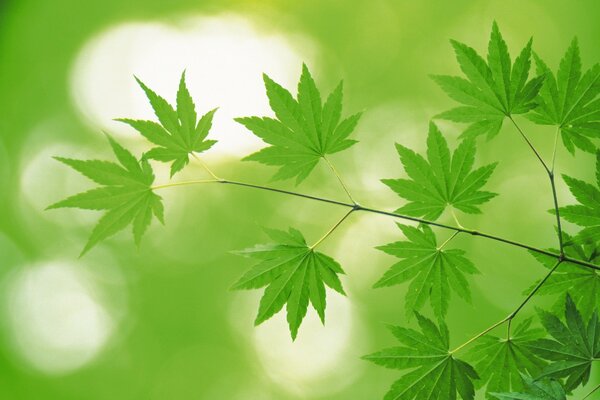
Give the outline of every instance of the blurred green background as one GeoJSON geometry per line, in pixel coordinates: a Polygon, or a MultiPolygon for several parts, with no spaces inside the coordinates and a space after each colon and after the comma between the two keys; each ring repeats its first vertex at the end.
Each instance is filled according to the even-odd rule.
{"type": "MultiPolygon", "coordinates": [[[[208,186],[164,190],[167,226],[153,225],[138,252],[128,230],[110,239],[79,260],[77,256],[99,215],[75,210],[43,211],[48,204],[93,185],[50,158],[54,156],[111,158],[102,130],[108,131],[139,155],[147,146],[132,131],[112,121],[112,117],[151,117],[151,112],[131,75],[136,74],[170,100],[174,99],[178,77],[184,67],[199,111],[221,106],[211,137],[222,141],[205,158],[222,177],[265,183],[274,170],[238,160],[261,145],[232,121],[230,117],[269,113],[259,73],[266,71],[292,90],[305,60],[325,92],[344,78],[346,113],[366,110],[355,136],[362,143],[333,158],[360,203],[392,210],[402,202],[378,181],[403,174],[392,144],[397,141],[423,151],[428,119],[453,103],[428,79],[428,74],[458,72],[448,40],[453,37],[484,51],[493,19],[497,20],[513,54],[533,35],[535,49],[554,69],[573,35],[579,36],[585,67],[600,60],[600,7],[597,1],[259,1],[130,0],[126,1],[4,0],[0,9],[0,399],[230,399],[234,400],[309,399],[379,399],[398,375],[360,360],[360,356],[394,344],[383,324],[405,324],[403,301],[405,286],[374,290],[369,287],[394,260],[372,248],[399,238],[392,219],[356,214],[323,245],[322,250],[339,260],[347,272],[344,282],[349,298],[329,294],[326,327],[321,327],[312,309],[292,344],[282,314],[255,329],[252,324],[260,293],[228,291],[231,283],[249,267],[249,261],[229,253],[267,240],[259,227],[299,228],[312,242],[345,212],[332,206],[234,187],[208,186]]],[[[493,142],[480,142],[479,163],[501,161],[488,187],[502,195],[484,206],[485,215],[460,217],[464,225],[545,247],[554,245],[550,190],[541,169],[510,125],[493,142]]],[[[522,292],[546,272],[524,251],[460,235],[452,244],[466,249],[482,273],[472,280],[473,306],[453,297],[448,318],[453,343],[458,344],[504,316],[522,299],[522,292]]],[[[323,165],[298,190],[343,199],[343,192],[323,165]]],[[[592,156],[579,153],[575,159],[560,149],[558,170],[588,180],[593,175],[592,156]]],[[[523,124],[538,147],[548,157],[554,131],[523,124]]],[[[461,127],[442,123],[442,129],[454,148],[461,127]]],[[[536,298],[522,314],[534,316],[534,306],[552,304],[552,299],[536,298]]],[[[205,176],[195,164],[176,180],[205,176]]],[[[169,178],[164,165],[156,165],[160,182],[169,178]]],[[[572,201],[563,184],[559,189],[560,202],[572,201]]]]}

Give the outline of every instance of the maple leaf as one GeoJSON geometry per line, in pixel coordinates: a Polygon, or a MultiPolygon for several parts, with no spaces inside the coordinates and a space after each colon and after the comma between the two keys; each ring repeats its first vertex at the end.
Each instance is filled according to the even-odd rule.
{"type": "MultiPolygon", "coordinates": [[[[553,308],[555,312],[564,313],[565,297],[568,291],[576,306],[584,318],[589,318],[600,303],[600,276],[596,270],[565,261],[555,271],[537,291],[537,295],[553,295],[560,294],[553,308]]],[[[573,237],[563,230],[563,239],[565,255],[572,258],[595,263],[600,260],[600,250],[596,242],[591,240],[575,241],[573,237]]],[[[556,258],[542,254],[530,252],[538,261],[548,269],[552,269],[556,263],[556,258]]],[[[530,293],[537,283],[525,292],[530,293]]],[[[559,252],[555,249],[547,249],[555,253],[559,252]]]]}
{"type": "Polygon", "coordinates": [[[374,286],[376,288],[396,285],[411,281],[405,298],[405,309],[408,316],[412,315],[413,311],[419,311],[428,299],[437,317],[442,319],[447,313],[451,289],[468,302],[471,301],[469,284],[465,277],[466,274],[475,274],[479,272],[472,263],[464,256],[465,252],[457,249],[441,250],[438,246],[435,235],[429,226],[421,224],[419,228],[398,224],[398,226],[408,240],[391,243],[377,248],[386,253],[402,259],[402,260],[392,266],[374,286]]]}
{"type": "Polygon", "coordinates": [[[427,139],[427,159],[398,143],[396,147],[405,171],[411,179],[383,179],[382,182],[388,186],[401,197],[410,202],[400,208],[396,212],[418,217],[423,217],[433,220],[439,218],[448,205],[466,213],[481,213],[478,206],[492,199],[497,194],[480,190],[492,174],[497,164],[495,163],[473,170],[476,149],[475,142],[470,139],[463,140],[451,156],[448,147],[447,142],[433,121],[429,126],[429,131],[427,139]]]}
{"type": "Polygon", "coordinates": [[[263,75],[267,94],[271,108],[277,119],[266,117],[246,117],[234,119],[269,145],[271,145],[243,159],[279,167],[278,172],[274,175],[273,180],[296,178],[296,185],[304,180],[324,156],[344,150],[358,142],[348,138],[355,128],[360,118],[361,112],[341,120],[343,89],[342,82],[337,86],[322,105],[319,91],[307,67],[304,63],[298,87],[297,100],[289,92],[266,75],[263,75]]]}
{"type": "Polygon", "coordinates": [[[161,197],[153,193],[151,186],[154,181],[154,175],[151,167],[145,159],[139,161],[129,152],[108,136],[111,147],[120,165],[112,162],[96,160],[80,160],[58,157],[56,159],[76,170],[102,187],[80,193],[51,205],[47,209],[66,208],[78,208],[92,210],[107,210],[93,230],[81,254],[85,253],[101,241],[111,236],[132,224],[133,234],[135,242],[139,246],[141,239],[151,222],[153,214],[162,223],[164,223],[164,213],[161,197]]]}
{"type": "Polygon", "coordinates": [[[438,327],[430,320],[415,312],[421,332],[398,326],[389,327],[392,334],[401,342],[403,346],[389,348],[362,358],[384,367],[401,370],[411,370],[394,383],[383,399],[388,400],[436,399],[457,400],[457,393],[464,400],[472,400],[474,396],[474,386],[472,381],[479,377],[471,365],[454,357],[449,351],[449,335],[447,327],[442,323],[438,327]]]}
{"type": "Polygon", "coordinates": [[[538,106],[533,113],[526,115],[529,119],[538,124],[557,126],[560,130],[563,143],[570,153],[574,154],[576,146],[584,151],[592,153],[596,152],[596,147],[589,138],[600,138],[600,74],[600,64],[596,64],[583,74],[578,42],[576,37],[571,43],[560,63],[556,76],[539,57],[535,55],[538,74],[545,76],[545,82],[536,99],[538,106]]]}
{"type": "Polygon", "coordinates": [[[436,118],[470,124],[462,135],[466,137],[473,137],[485,134],[491,139],[500,131],[505,117],[526,113],[536,106],[534,100],[543,83],[544,77],[539,76],[529,80],[529,73],[531,65],[531,38],[512,64],[507,46],[496,23],[494,21],[488,48],[487,62],[474,49],[462,43],[451,40],[460,67],[466,78],[441,75],[431,76],[434,80],[450,97],[463,105],[437,115],[436,118]]]}
{"type": "Polygon", "coordinates": [[[566,324],[553,314],[539,309],[538,314],[544,327],[554,340],[548,339],[539,339],[530,346],[537,355],[552,362],[542,370],[541,377],[566,378],[565,389],[569,392],[581,384],[585,385],[589,380],[592,363],[600,357],[600,323],[596,309],[586,325],[570,296],[566,296],[565,314],[566,324]]]}
{"type": "Polygon", "coordinates": [[[339,264],[331,258],[321,253],[315,251],[307,245],[304,236],[298,231],[290,227],[289,232],[269,229],[265,230],[267,234],[275,243],[247,249],[239,252],[239,254],[261,260],[234,284],[233,289],[257,289],[267,286],[260,302],[258,314],[254,323],[257,325],[269,319],[287,304],[287,319],[292,339],[296,338],[300,324],[305,316],[310,302],[324,324],[325,319],[326,299],[325,285],[341,294],[346,295],[338,276],[345,273],[339,264]]]}
{"type": "Polygon", "coordinates": [[[164,162],[172,162],[170,170],[171,177],[189,163],[189,154],[200,153],[209,149],[215,144],[216,140],[206,140],[212,125],[213,117],[217,109],[213,109],[205,114],[197,121],[197,116],[195,105],[186,85],[184,71],[181,77],[176,99],[177,111],[163,98],[158,95],[137,78],[138,83],[144,91],[160,123],[146,120],[116,119],[131,126],[156,146],[147,152],[144,157],[164,162]]]}
{"type": "Polygon", "coordinates": [[[475,361],[475,368],[481,378],[478,382],[478,387],[484,387],[487,383],[486,391],[490,397],[489,392],[511,391],[522,391],[527,385],[525,372],[532,376],[537,376],[546,364],[533,353],[530,347],[532,342],[545,336],[543,329],[531,328],[532,319],[527,319],[520,323],[512,333],[510,339],[502,338],[486,335],[478,339],[477,345],[470,351],[470,360],[475,361]]]}
{"type": "Polygon", "coordinates": [[[517,393],[492,393],[493,396],[499,400],[566,400],[566,393],[560,382],[553,379],[544,378],[535,380],[528,376],[523,375],[522,378],[526,386],[525,392],[517,393]]]}
{"type": "Polygon", "coordinates": [[[577,205],[570,205],[559,208],[559,213],[561,217],[584,228],[577,236],[576,240],[600,240],[600,150],[596,154],[596,186],[574,178],[564,175],[562,176],[576,200],[581,204],[577,205]]]}

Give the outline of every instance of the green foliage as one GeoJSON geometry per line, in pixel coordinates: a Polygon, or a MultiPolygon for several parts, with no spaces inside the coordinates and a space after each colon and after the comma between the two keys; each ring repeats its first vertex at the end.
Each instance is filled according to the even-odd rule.
{"type": "Polygon", "coordinates": [[[452,41],[464,78],[444,76],[433,77],[449,95],[463,105],[438,116],[457,122],[470,123],[456,149],[451,153],[446,138],[434,123],[429,124],[426,158],[401,144],[395,145],[408,178],[384,179],[384,183],[408,202],[395,213],[358,205],[326,155],[337,153],[357,143],[349,138],[360,118],[361,113],[342,119],[342,83],[333,90],[324,103],[307,66],[303,65],[296,98],[264,74],[267,96],[276,118],[247,117],[235,119],[270,146],[245,158],[278,167],[274,180],[295,178],[297,184],[306,179],[321,159],[327,162],[353,204],[257,184],[220,179],[202,162],[203,166],[214,179],[176,182],[153,186],[154,176],[149,160],[171,162],[171,177],[187,165],[190,157],[210,148],[216,141],[207,139],[215,109],[199,118],[182,73],[175,109],[138,79],[160,123],[121,118],[156,146],[139,159],[108,137],[119,164],[107,161],[58,159],[102,186],[65,199],[48,208],[73,207],[106,211],[93,231],[82,253],[131,224],[137,245],[154,217],[163,222],[162,200],[153,191],[165,187],[217,182],[316,200],[346,208],[348,212],[318,241],[310,247],[299,230],[265,230],[272,242],[239,252],[257,262],[233,285],[233,289],[264,289],[255,323],[260,325],[285,307],[291,336],[294,340],[311,303],[324,324],[327,286],[345,296],[339,276],[345,272],[335,260],[314,250],[355,211],[420,222],[417,227],[397,224],[406,238],[377,248],[400,259],[373,286],[386,287],[409,283],[404,306],[408,318],[414,314],[421,331],[395,326],[389,329],[402,344],[364,357],[380,366],[406,371],[388,392],[384,399],[474,400],[476,386],[497,399],[546,400],[566,399],[565,393],[588,383],[592,363],[600,358],[600,322],[597,315],[600,302],[600,278],[596,270],[600,252],[600,150],[596,154],[596,185],[564,175],[564,180],[579,204],[557,208],[553,161],[551,170],[511,116],[533,112],[530,117],[535,123],[559,126],[566,147],[573,153],[575,146],[587,151],[596,151],[589,137],[597,137],[600,124],[600,67],[595,66],[582,75],[577,41],[572,42],[555,77],[536,54],[539,77],[529,78],[532,50],[531,39],[513,62],[498,28],[494,22],[486,61],[463,43],[452,41]],[[495,136],[508,116],[547,171],[552,184],[555,209],[563,219],[583,228],[573,237],[557,226],[561,249],[548,251],[501,236],[437,222],[448,207],[467,213],[481,213],[480,207],[497,195],[482,189],[496,168],[497,162],[474,169],[477,135],[495,136]],[[445,322],[452,291],[469,303],[471,299],[468,276],[479,272],[462,250],[445,248],[458,233],[481,237],[530,251],[549,271],[510,315],[449,351],[449,333],[445,322]],[[538,311],[544,330],[532,327],[531,319],[524,320],[511,331],[513,321],[534,295],[556,295],[561,312],[538,311]],[[431,226],[448,229],[454,233],[440,245],[431,226]],[[468,356],[475,368],[455,355],[470,344],[474,346],[468,356]],[[418,313],[428,301],[438,324],[418,313]],[[507,323],[507,337],[490,335],[491,331],[507,323]],[[565,322],[556,315],[565,312],[565,322]]]}
{"type": "Polygon", "coordinates": [[[571,192],[580,204],[561,207],[559,210],[561,217],[584,228],[578,235],[578,239],[583,240],[587,239],[596,241],[600,239],[600,150],[596,154],[596,186],[563,174],[563,177],[571,192]]]}
{"type": "Polygon", "coordinates": [[[588,382],[593,361],[600,357],[600,324],[597,311],[594,312],[586,325],[570,296],[566,297],[565,325],[556,315],[540,309],[538,313],[544,328],[554,339],[539,339],[532,344],[533,351],[539,356],[552,362],[542,372],[541,377],[566,378],[565,389],[569,392],[582,384],[584,385],[588,382]]]}
{"type": "Polygon", "coordinates": [[[432,77],[450,97],[464,105],[439,114],[437,118],[470,124],[463,134],[464,137],[474,137],[485,134],[490,138],[494,137],[501,129],[504,118],[526,113],[536,106],[534,99],[542,86],[544,79],[543,75],[529,80],[529,73],[531,65],[532,39],[527,43],[513,63],[512,62],[505,42],[496,23],[494,22],[488,48],[487,62],[474,49],[462,43],[451,40],[460,67],[466,78],[441,75],[436,75],[432,77]]]}
{"type": "Polygon", "coordinates": [[[120,165],[112,162],[95,160],[79,160],[57,157],[56,159],[74,169],[93,181],[103,186],[73,196],[49,206],[48,209],[62,208],[66,207],[93,210],[107,210],[94,229],[83,250],[82,255],[88,251],[98,243],[132,224],[134,240],[139,245],[142,237],[152,220],[152,215],[156,216],[160,222],[164,222],[162,199],[152,192],[151,186],[154,181],[154,175],[151,167],[146,160],[139,161],[129,152],[108,136],[113,151],[120,165]]]}
{"type": "Polygon", "coordinates": [[[470,359],[475,362],[475,368],[482,380],[477,381],[479,388],[487,384],[486,393],[495,392],[523,391],[528,384],[526,373],[532,376],[537,376],[546,364],[533,353],[531,345],[534,341],[545,336],[545,332],[538,328],[531,328],[532,321],[531,317],[520,323],[512,333],[509,339],[492,336],[483,336],[470,352],[470,359]]]}
{"type": "Polygon", "coordinates": [[[430,320],[415,312],[421,332],[397,326],[391,326],[390,331],[404,346],[389,348],[363,358],[383,367],[401,370],[412,370],[396,381],[386,395],[384,400],[441,399],[456,400],[458,395],[464,400],[474,400],[474,389],[473,380],[478,379],[478,375],[469,364],[454,357],[449,351],[449,334],[446,325],[442,323],[438,327],[430,320]]]}
{"type": "Polygon", "coordinates": [[[322,158],[329,154],[337,153],[348,148],[358,142],[347,138],[355,129],[362,113],[355,114],[342,120],[342,107],[343,87],[341,82],[322,105],[319,91],[307,67],[303,65],[301,78],[298,87],[297,100],[284,88],[275,82],[265,74],[264,79],[266,90],[270,105],[277,118],[255,117],[237,118],[236,120],[269,145],[271,145],[245,158],[265,164],[280,167],[273,180],[296,178],[297,185],[307,177],[322,158]]]}
{"type": "Polygon", "coordinates": [[[440,131],[434,123],[430,123],[427,141],[427,160],[420,155],[400,144],[395,144],[405,171],[411,179],[387,179],[381,180],[401,197],[410,202],[395,212],[435,220],[441,216],[448,205],[467,213],[480,213],[479,205],[485,203],[497,195],[493,193],[480,190],[485,184],[495,169],[497,163],[490,164],[473,170],[476,148],[474,140],[463,140],[451,156],[446,140],[440,131]]]}
{"type": "Polygon", "coordinates": [[[545,77],[545,82],[536,99],[538,105],[528,118],[536,123],[544,125],[555,125],[560,129],[563,142],[568,151],[574,154],[576,146],[584,151],[592,153],[596,152],[596,147],[589,138],[600,138],[600,75],[600,64],[596,64],[582,74],[582,66],[577,38],[573,40],[560,63],[556,76],[540,58],[536,55],[537,73],[545,77]]]}
{"type": "Polygon", "coordinates": [[[398,224],[399,228],[408,240],[391,243],[377,248],[402,260],[394,264],[374,286],[376,288],[396,285],[411,281],[406,295],[405,306],[407,316],[412,315],[414,311],[420,310],[428,298],[436,316],[441,319],[446,315],[450,298],[450,288],[466,301],[471,301],[469,285],[464,275],[479,273],[474,265],[464,256],[465,252],[457,249],[443,250],[438,246],[435,235],[429,226],[421,224],[419,228],[398,224]]]}
{"type": "Polygon", "coordinates": [[[558,381],[546,378],[535,380],[527,376],[522,376],[526,386],[525,392],[517,393],[493,393],[492,395],[499,400],[566,400],[566,394],[564,389],[558,381]]]}
{"type": "MultiPolygon", "coordinates": [[[[589,318],[600,303],[600,276],[596,270],[568,262],[563,262],[538,291],[538,295],[557,295],[554,308],[555,312],[564,313],[565,298],[568,291],[576,306],[584,318],[589,318]]],[[[563,241],[565,245],[564,251],[567,256],[594,263],[600,261],[600,250],[594,241],[587,240],[577,243],[572,236],[563,231],[563,241]]],[[[536,259],[549,269],[553,268],[556,262],[554,258],[538,253],[532,253],[536,259]]],[[[550,250],[556,252],[555,248],[550,250]]],[[[527,292],[531,291],[531,287],[527,292]]]]}
{"type": "Polygon", "coordinates": [[[338,276],[345,273],[337,262],[324,254],[314,251],[312,247],[307,246],[305,239],[299,231],[290,228],[288,232],[269,229],[265,230],[268,235],[275,243],[247,249],[238,253],[256,259],[260,261],[238,280],[232,288],[237,289],[258,289],[266,286],[259,308],[255,323],[257,325],[269,319],[287,304],[287,318],[292,338],[296,338],[300,324],[305,316],[310,302],[324,324],[325,320],[326,296],[325,285],[340,293],[345,294],[338,276]]]}
{"type": "Polygon", "coordinates": [[[181,77],[176,101],[178,106],[176,110],[163,98],[156,94],[141,81],[136,78],[138,83],[144,91],[160,123],[145,120],[117,119],[131,126],[152,143],[158,146],[145,153],[145,157],[163,162],[172,162],[170,172],[171,176],[184,168],[189,163],[189,154],[200,153],[209,149],[215,144],[216,140],[205,140],[210,130],[216,109],[210,111],[204,115],[197,121],[197,115],[195,105],[186,85],[184,72],[181,77]]]}

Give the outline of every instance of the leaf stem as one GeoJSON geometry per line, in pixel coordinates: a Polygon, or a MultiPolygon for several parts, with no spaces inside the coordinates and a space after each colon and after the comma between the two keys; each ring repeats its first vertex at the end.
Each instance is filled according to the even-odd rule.
{"type": "Polygon", "coordinates": [[[535,294],[546,282],[550,277],[556,270],[563,261],[563,259],[558,259],[558,260],[548,273],[544,277],[534,288],[520,305],[509,315],[508,326],[507,338],[510,339],[510,333],[512,318],[513,320],[520,311],[530,300],[535,294]]]}
{"type": "Polygon", "coordinates": [[[562,229],[555,181],[554,168],[559,128],[555,135],[553,155],[552,158],[552,166],[550,169],[540,155],[534,146],[519,126],[510,115],[509,118],[518,131],[541,163],[547,174],[550,181],[553,199],[553,204],[555,212],[557,227],[557,231],[560,253],[562,256],[564,253],[564,247],[562,229]]]}
{"type": "Polygon", "coordinates": [[[337,170],[331,162],[324,156],[321,158],[323,158],[336,177],[345,192],[350,200],[353,204],[357,204],[347,187],[337,170]]]}
{"type": "Polygon", "coordinates": [[[564,247],[562,229],[559,208],[557,197],[557,193],[555,183],[555,176],[554,174],[558,139],[560,131],[560,127],[557,127],[555,135],[553,152],[552,156],[552,160],[551,169],[548,175],[550,180],[552,191],[555,212],[556,216],[558,235],[559,243],[559,247],[561,254],[564,254],[564,247]]]}
{"type": "Polygon", "coordinates": [[[590,396],[600,389],[600,384],[598,384],[595,388],[581,399],[583,400],[588,399],[590,396]]]}
{"type": "Polygon", "coordinates": [[[446,245],[460,233],[460,231],[455,231],[452,235],[437,248],[438,251],[443,249],[446,245]]]}
{"type": "Polygon", "coordinates": [[[168,183],[167,184],[157,185],[150,187],[151,190],[156,190],[173,187],[181,186],[185,186],[199,184],[212,183],[221,182],[221,180],[213,179],[209,179],[211,180],[197,180],[187,181],[168,183]]]}
{"type": "Polygon", "coordinates": [[[197,153],[192,152],[191,154],[193,158],[197,160],[200,164],[211,176],[214,180],[219,181],[223,181],[223,179],[219,178],[208,166],[208,165],[201,160],[196,154],[197,153]]]}
{"type": "Polygon", "coordinates": [[[312,250],[315,248],[322,242],[332,234],[350,215],[351,213],[355,211],[355,210],[356,209],[352,208],[340,219],[318,240],[309,248],[312,250]]]}
{"type": "Polygon", "coordinates": [[[457,226],[464,229],[464,227],[460,222],[453,207],[451,207],[450,210],[451,210],[451,214],[457,226]]]}
{"type": "Polygon", "coordinates": [[[501,325],[506,322],[509,318],[508,316],[502,320],[497,322],[480,333],[470,339],[453,350],[449,351],[449,354],[453,354],[459,351],[470,344],[488,333],[497,327],[501,325]]]}
{"type": "Polygon", "coordinates": [[[510,339],[510,328],[511,322],[515,317],[521,310],[531,299],[563,261],[564,260],[560,259],[559,260],[550,271],[536,286],[529,294],[517,307],[517,308],[506,317],[499,321],[495,323],[483,331],[470,339],[453,350],[448,353],[454,354],[470,344],[488,333],[497,327],[507,322],[508,322],[508,339],[510,339]]]}
{"type": "Polygon", "coordinates": [[[564,256],[564,247],[563,238],[562,227],[559,208],[556,188],[554,172],[550,172],[549,176],[552,192],[555,213],[557,225],[557,230],[559,245],[560,254],[564,256]]]}
{"type": "Polygon", "coordinates": [[[560,133],[560,126],[557,126],[556,133],[555,133],[553,150],[552,154],[551,171],[553,174],[555,167],[555,163],[556,159],[557,151],[558,138],[560,133]]]}
{"type": "Polygon", "coordinates": [[[551,257],[582,266],[596,270],[600,270],[600,266],[594,264],[590,262],[573,258],[527,244],[487,233],[445,224],[420,218],[377,209],[312,195],[281,189],[260,185],[243,182],[227,180],[202,180],[198,181],[188,181],[156,186],[153,188],[158,188],[205,183],[219,183],[278,193],[312,200],[354,209],[354,211],[359,211],[381,215],[425,224],[431,226],[464,233],[503,243],[528,250],[551,257]]]}
{"type": "Polygon", "coordinates": [[[517,130],[533,152],[540,162],[545,170],[550,175],[551,171],[546,164],[537,150],[527,136],[515,121],[510,114],[508,117],[511,121],[517,130]]]}

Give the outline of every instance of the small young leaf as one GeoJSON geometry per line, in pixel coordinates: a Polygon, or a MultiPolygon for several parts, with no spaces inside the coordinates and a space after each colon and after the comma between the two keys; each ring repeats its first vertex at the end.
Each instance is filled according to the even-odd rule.
{"type": "Polygon", "coordinates": [[[394,347],[363,357],[366,360],[387,368],[402,370],[411,369],[394,383],[383,399],[388,400],[419,400],[428,398],[435,399],[456,399],[458,394],[462,400],[473,400],[475,392],[473,381],[479,378],[472,366],[465,362],[455,358],[449,351],[449,337],[447,328],[443,323],[438,327],[430,320],[416,313],[417,319],[421,332],[412,329],[395,326],[390,327],[392,334],[401,342],[402,346],[394,347]]]}
{"type": "Polygon", "coordinates": [[[51,209],[68,207],[95,210],[107,210],[93,230],[89,239],[83,250],[82,255],[100,242],[132,224],[135,243],[139,246],[143,235],[150,224],[153,214],[163,223],[162,199],[151,191],[151,186],[154,181],[154,175],[151,167],[146,160],[139,161],[129,152],[108,136],[108,138],[114,153],[121,165],[112,162],[93,160],[77,160],[57,157],[57,160],[71,167],[103,187],[77,194],[47,207],[51,209]]]}
{"type": "Polygon", "coordinates": [[[277,243],[243,250],[240,254],[261,260],[234,284],[233,289],[255,289],[267,286],[260,302],[258,314],[255,321],[257,325],[269,319],[283,308],[287,303],[287,318],[292,338],[295,339],[310,302],[324,324],[326,303],[325,292],[325,285],[340,293],[345,294],[338,276],[344,272],[338,263],[331,258],[308,247],[302,234],[298,231],[290,228],[289,232],[274,230],[266,230],[267,234],[277,243]]]}
{"type": "Polygon", "coordinates": [[[188,163],[190,154],[206,151],[217,142],[213,140],[205,140],[210,130],[216,109],[210,111],[197,120],[195,105],[186,85],[184,71],[181,77],[177,97],[177,111],[165,100],[156,94],[141,81],[136,79],[148,98],[161,124],[150,121],[126,119],[116,119],[131,126],[152,143],[158,145],[145,154],[146,158],[152,159],[163,162],[171,162],[171,176],[184,168],[188,163]]]}
{"type": "Polygon", "coordinates": [[[342,109],[342,84],[340,83],[323,104],[317,87],[307,67],[303,65],[298,91],[297,100],[284,88],[264,74],[264,80],[269,103],[278,119],[254,117],[237,118],[236,121],[243,125],[270,146],[248,156],[244,160],[256,161],[266,165],[278,166],[280,170],[274,175],[273,180],[296,178],[297,184],[304,180],[324,156],[344,150],[358,142],[348,138],[355,128],[362,114],[355,114],[340,121],[342,109]]]}
{"type": "Polygon", "coordinates": [[[418,217],[423,217],[433,220],[439,218],[448,205],[466,213],[480,213],[479,205],[485,203],[495,197],[495,193],[480,190],[485,184],[495,169],[497,163],[490,164],[472,171],[476,150],[476,146],[473,140],[467,139],[462,141],[451,157],[446,140],[435,124],[430,123],[427,141],[427,159],[398,143],[396,147],[405,171],[411,179],[387,179],[381,180],[401,197],[410,202],[396,211],[396,212],[418,217]]]}

